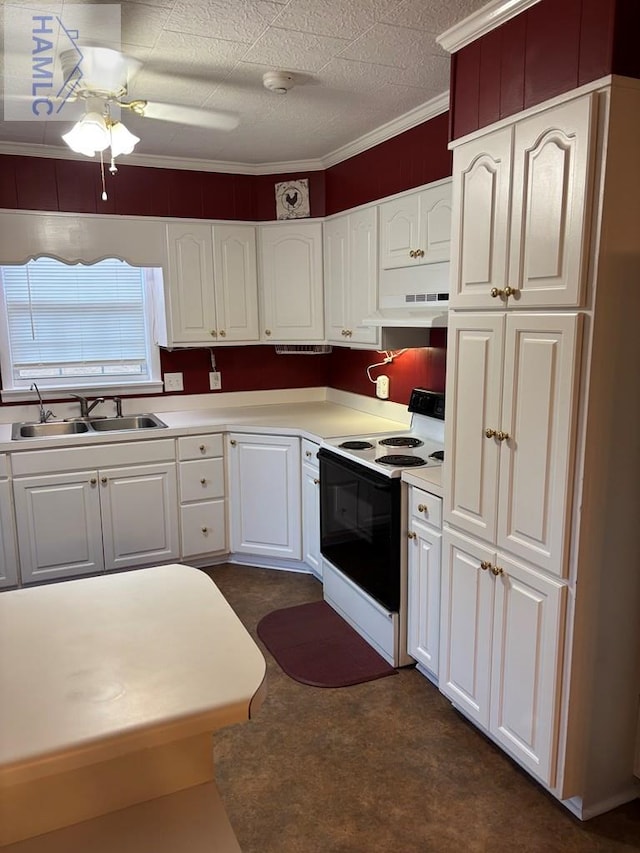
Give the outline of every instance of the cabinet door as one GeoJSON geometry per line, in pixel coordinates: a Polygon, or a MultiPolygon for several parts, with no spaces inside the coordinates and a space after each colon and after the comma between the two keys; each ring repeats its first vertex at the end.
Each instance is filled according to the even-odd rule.
{"type": "Polygon", "coordinates": [[[493,543],[495,539],[498,492],[499,443],[494,439],[487,439],[485,431],[489,429],[500,430],[501,384],[505,314],[462,314],[451,312],[448,332],[447,409],[445,424],[446,463],[443,471],[445,487],[444,517],[447,522],[467,532],[493,543]]]}
{"type": "Polygon", "coordinates": [[[587,265],[590,191],[594,138],[594,95],[587,95],[582,98],[541,113],[516,124],[515,129],[509,285],[517,291],[512,304],[525,308],[543,306],[578,306],[582,301],[587,265]]]}
{"type": "Polygon", "coordinates": [[[503,573],[495,578],[495,616],[493,630],[493,658],[491,682],[491,710],[490,731],[500,744],[547,785],[554,785],[558,718],[559,682],[566,589],[562,584],[530,570],[498,553],[497,562],[503,573]]]}
{"type": "Polygon", "coordinates": [[[170,326],[173,343],[199,343],[209,345],[217,340],[217,328],[214,297],[212,230],[208,224],[181,223],[167,225],[169,276],[169,300],[170,326]]]}
{"type": "Polygon", "coordinates": [[[15,538],[13,506],[10,483],[6,480],[0,482],[0,588],[8,587],[16,585],[18,577],[17,566],[17,554],[15,544],[15,538]]]}
{"type": "Polygon", "coordinates": [[[22,582],[26,584],[47,580],[72,577],[101,572],[104,567],[97,473],[93,471],[80,471],[75,473],[19,478],[13,481],[19,552],[22,582]]]}
{"type": "Polygon", "coordinates": [[[302,464],[302,517],[303,559],[317,578],[322,579],[322,566],[320,550],[320,511],[319,488],[319,474],[318,467],[310,464],[302,464]]]}
{"type": "Polygon", "coordinates": [[[371,316],[377,309],[378,275],[377,207],[369,207],[348,216],[350,250],[349,255],[349,270],[347,294],[348,312],[347,338],[349,342],[367,344],[374,348],[379,346],[380,336],[379,328],[364,325],[362,321],[364,317],[371,316]]]}
{"type": "Polygon", "coordinates": [[[407,651],[434,676],[438,676],[439,662],[440,611],[441,542],[442,538],[440,533],[414,519],[410,523],[410,533],[416,536],[408,542],[408,638],[407,651]]]}
{"type": "Polygon", "coordinates": [[[444,545],[441,593],[441,617],[439,689],[472,720],[487,729],[489,725],[491,651],[495,582],[488,568],[482,569],[481,564],[494,562],[494,551],[445,529],[443,540],[444,545]]]}
{"type": "Polygon", "coordinates": [[[349,216],[343,216],[327,221],[324,225],[323,241],[324,245],[325,326],[327,340],[340,344],[346,344],[346,331],[349,327],[348,310],[349,264],[349,216]]]}
{"type": "Polygon", "coordinates": [[[255,227],[247,225],[216,225],[213,230],[214,234],[214,244],[215,299],[217,322],[217,338],[218,342],[231,341],[259,341],[257,272],[255,227]]]}
{"type": "Polygon", "coordinates": [[[500,464],[497,542],[499,546],[552,573],[562,575],[566,567],[567,530],[570,514],[576,387],[579,371],[580,316],[576,314],[534,314],[515,313],[507,315],[506,324],[502,412],[498,428],[510,436],[501,442],[494,438],[485,445],[499,445],[500,464]]]}
{"type": "Polygon", "coordinates": [[[419,258],[411,255],[420,246],[419,211],[419,197],[417,192],[379,204],[380,218],[380,265],[382,269],[387,269],[414,265],[420,263],[419,258]]]}
{"type": "Polygon", "coordinates": [[[512,128],[505,128],[455,148],[453,162],[453,204],[450,305],[454,307],[485,308],[501,308],[505,305],[500,298],[491,296],[492,287],[503,291],[507,283],[508,230],[512,159],[512,128]]]}
{"type": "Polygon", "coordinates": [[[181,507],[182,559],[207,554],[226,552],[226,523],[225,500],[219,499],[199,502],[181,507]]]}
{"type": "Polygon", "coordinates": [[[417,261],[424,263],[431,263],[449,260],[451,251],[452,190],[451,181],[423,190],[419,195],[419,222],[420,230],[418,247],[424,255],[419,254],[417,261]]]}
{"type": "Polygon", "coordinates": [[[178,558],[177,490],[175,464],[130,467],[100,471],[100,500],[102,517],[105,563],[106,570],[173,561],[178,558]]]}
{"type": "Polygon", "coordinates": [[[291,223],[273,226],[262,226],[260,230],[260,258],[262,313],[262,339],[266,341],[298,341],[303,343],[324,340],[323,282],[322,277],[322,227],[320,223],[291,223]]]}
{"type": "Polygon", "coordinates": [[[301,534],[300,439],[286,436],[269,436],[230,434],[229,439],[229,454],[231,537],[231,552],[300,560],[302,555],[301,534]]]}

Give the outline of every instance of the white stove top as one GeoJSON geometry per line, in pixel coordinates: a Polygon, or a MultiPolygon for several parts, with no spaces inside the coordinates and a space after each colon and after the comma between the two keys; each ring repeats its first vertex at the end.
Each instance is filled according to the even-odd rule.
{"type": "Polygon", "coordinates": [[[441,466],[443,458],[438,458],[444,451],[444,420],[413,411],[410,431],[374,436],[352,436],[325,440],[322,445],[327,449],[389,477],[400,477],[403,471],[418,468],[441,466]],[[403,442],[408,439],[412,446],[402,446],[403,442]],[[384,462],[379,461],[385,457],[392,457],[384,462]],[[435,452],[438,457],[432,457],[435,452]]]}

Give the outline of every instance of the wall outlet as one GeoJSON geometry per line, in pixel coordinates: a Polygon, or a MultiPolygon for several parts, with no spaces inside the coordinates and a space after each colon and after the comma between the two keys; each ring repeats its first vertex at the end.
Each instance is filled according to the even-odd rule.
{"type": "Polygon", "coordinates": [[[219,371],[209,372],[209,378],[210,390],[221,390],[222,386],[221,378],[221,374],[219,371]]]}
{"type": "Polygon", "coordinates": [[[183,391],[183,373],[164,373],[164,389],[166,392],[173,391],[183,391]]]}
{"type": "Polygon", "coordinates": [[[388,399],[389,395],[389,377],[385,375],[379,375],[376,380],[376,397],[383,399],[388,399]]]}

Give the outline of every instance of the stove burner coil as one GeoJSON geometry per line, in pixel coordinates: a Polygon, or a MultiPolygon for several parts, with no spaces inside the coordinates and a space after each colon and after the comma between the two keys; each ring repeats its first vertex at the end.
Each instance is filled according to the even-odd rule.
{"type": "Polygon", "coordinates": [[[444,450],[439,450],[430,454],[429,458],[435,459],[436,460],[443,461],[444,459],[444,450]]]}
{"type": "Polygon", "coordinates": [[[374,445],[369,442],[365,441],[351,440],[353,441],[345,441],[338,446],[341,448],[353,450],[364,450],[372,448],[374,445]]]}
{"type": "Polygon", "coordinates": [[[399,467],[407,467],[423,465],[427,464],[425,460],[421,457],[398,454],[392,454],[376,458],[375,462],[385,465],[393,465],[399,467]]]}
{"type": "Polygon", "coordinates": [[[417,438],[406,436],[400,436],[396,437],[391,437],[378,441],[379,445],[395,447],[406,447],[411,448],[418,447],[423,445],[423,441],[417,438]]]}

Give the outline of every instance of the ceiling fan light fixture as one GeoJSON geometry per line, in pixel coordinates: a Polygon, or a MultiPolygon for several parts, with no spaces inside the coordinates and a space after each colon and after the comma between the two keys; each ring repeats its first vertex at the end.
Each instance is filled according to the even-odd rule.
{"type": "Polygon", "coordinates": [[[63,140],[74,152],[93,157],[97,152],[104,151],[109,145],[110,140],[106,122],[103,116],[95,112],[89,112],[67,133],[62,136],[63,140]]]}
{"type": "Polygon", "coordinates": [[[285,94],[293,87],[294,83],[293,75],[287,72],[279,70],[265,72],[263,76],[263,84],[266,89],[278,94],[285,94]]]}
{"type": "Polygon", "coordinates": [[[112,158],[122,155],[130,154],[134,150],[135,146],[141,140],[132,133],[119,121],[112,123],[109,129],[111,139],[110,143],[112,158]]]}

